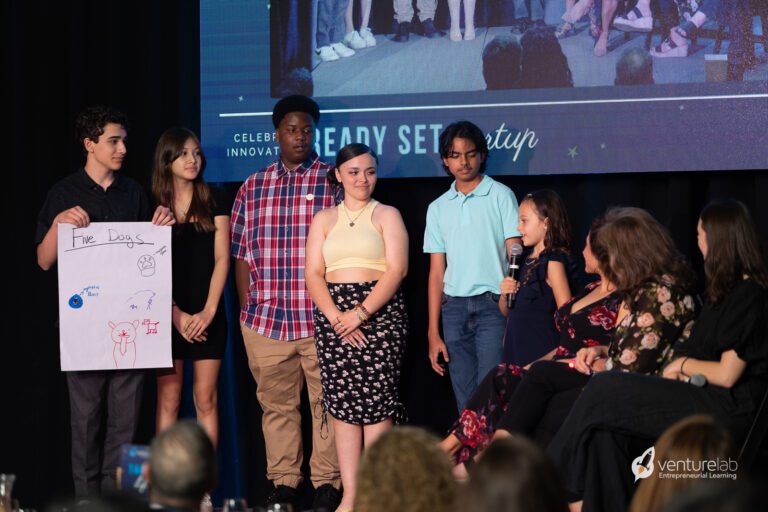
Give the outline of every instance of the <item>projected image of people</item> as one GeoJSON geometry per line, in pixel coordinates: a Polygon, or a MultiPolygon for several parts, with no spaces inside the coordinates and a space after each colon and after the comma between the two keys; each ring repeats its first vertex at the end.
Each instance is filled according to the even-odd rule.
{"type": "Polygon", "coordinates": [[[700,83],[726,81],[768,81],[765,35],[768,4],[760,0],[382,0],[314,0],[305,2],[289,1],[291,15],[280,14],[285,8],[271,9],[271,92],[275,97],[296,80],[296,68],[300,68],[304,83],[311,83],[315,97],[339,97],[518,89],[700,83]],[[626,69],[627,55],[649,55],[651,78],[633,82],[617,79],[616,68],[626,69]],[[567,69],[567,80],[525,80],[526,67],[553,76],[567,69]],[[519,48],[510,39],[523,45],[519,58],[515,54],[519,48]],[[538,42],[526,50],[525,39],[538,42]],[[542,54],[542,44],[548,45],[548,50],[542,54]]]}

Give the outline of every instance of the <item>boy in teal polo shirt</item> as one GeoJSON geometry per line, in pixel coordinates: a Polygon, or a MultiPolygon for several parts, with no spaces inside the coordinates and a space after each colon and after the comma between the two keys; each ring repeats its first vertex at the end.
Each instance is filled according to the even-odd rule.
{"type": "Polygon", "coordinates": [[[518,240],[518,203],[511,189],[483,174],[488,151],[485,136],[477,126],[467,121],[450,124],[440,135],[439,146],[445,170],[456,179],[449,190],[431,203],[428,209],[423,252],[430,253],[428,296],[429,325],[428,332],[430,361],[434,372],[444,376],[445,368],[437,361],[440,353],[447,361],[459,412],[482,378],[501,361],[505,319],[499,308],[500,284],[506,273],[508,248],[518,240]],[[439,321],[442,315],[444,341],[440,338],[439,321]]]}

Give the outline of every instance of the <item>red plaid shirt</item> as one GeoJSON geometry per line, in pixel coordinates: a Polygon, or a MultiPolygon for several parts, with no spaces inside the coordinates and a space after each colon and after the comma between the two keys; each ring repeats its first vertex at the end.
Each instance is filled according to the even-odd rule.
{"type": "Polygon", "coordinates": [[[293,171],[289,171],[280,160],[249,177],[240,188],[233,206],[231,224],[232,254],[235,258],[248,262],[250,270],[250,285],[246,305],[241,312],[240,320],[243,325],[270,339],[289,341],[313,336],[312,310],[313,304],[306,288],[304,275],[306,239],[313,216],[320,210],[336,205],[335,188],[327,180],[327,173],[332,167],[313,153],[306,161],[293,171]]]}

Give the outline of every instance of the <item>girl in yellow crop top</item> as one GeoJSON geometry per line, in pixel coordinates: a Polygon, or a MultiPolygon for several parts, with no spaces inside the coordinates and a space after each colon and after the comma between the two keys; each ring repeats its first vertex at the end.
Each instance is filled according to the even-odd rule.
{"type": "Polygon", "coordinates": [[[371,197],[377,181],[377,156],[365,144],[349,144],[338,152],[335,169],[329,173],[329,180],[344,188],[344,200],[338,206],[320,211],[313,219],[307,239],[305,277],[308,290],[315,304],[314,329],[323,389],[323,409],[333,417],[344,495],[338,510],[351,510],[354,502],[355,477],[363,446],[367,446],[390,427],[402,408],[397,393],[401,361],[404,353],[408,324],[400,283],[407,273],[408,237],[404,223],[397,209],[377,202],[371,197]]]}

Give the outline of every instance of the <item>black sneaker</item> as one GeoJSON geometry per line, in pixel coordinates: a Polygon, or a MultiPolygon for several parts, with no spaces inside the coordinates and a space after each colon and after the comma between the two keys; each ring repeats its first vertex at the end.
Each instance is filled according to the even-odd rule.
{"type": "Polygon", "coordinates": [[[284,485],[277,485],[266,501],[266,505],[281,503],[286,503],[290,504],[296,509],[297,500],[298,496],[296,488],[284,485]]]}
{"type": "Polygon", "coordinates": [[[396,32],[392,40],[396,42],[405,42],[409,40],[410,28],[410,22],[402,22],[398,23],[396,32]]]}
{"type": "Polygon", "coordinates": [[[335,488],[330,484],[324,484],[316,489],[312,505],[313,512],[334,512],[338,507],[341,501],[342,495],[342,491],[335,488]]]}
{"type": "Polygon", "coordinates": [[[435,27],[432,18],[420,21],[420,30],[418,33],[423,36],[429,38],[434,38],[441,37],[446,34],[435,27]]]}

